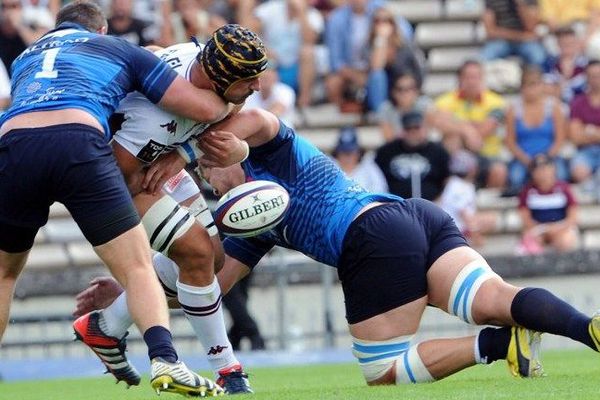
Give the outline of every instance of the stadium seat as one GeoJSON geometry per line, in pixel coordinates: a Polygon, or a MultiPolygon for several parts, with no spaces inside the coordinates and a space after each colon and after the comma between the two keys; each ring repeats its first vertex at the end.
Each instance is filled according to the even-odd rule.
{"type": "Polygon", "coordinates": [[[50,209],[49,218],[55,218],[66,217],[70,216],[70,214],[66,208],[62,203],[55,202],[55,203],[50,206],[50,209]]]}
{"type": "Polygon", "coordinates": [[[427,75],[422,88],[423,93],[431,97],[434,97],[442,93],[455,89],[457,84],[457,79],[456,74],[450,73],[442,73],[438,74],[432,73],[427,75]]]}
{"type": "Polygon", "coordinates": [[[522,221],[520,215],[516,209],[511,209],[504,212],[502,217],[503,221],[502,224],[504,233],[509,233],[520,234],[522,227],[522,221]]]}
{"type": "Polygon", "coordinates": [[[48,224],[41,229],[46,235],[49,242],[65,242],[76,241],[85,239],[81,231],[73,219],[69,218],[63,218],[59,219],[55,219],[49,220],[48,224]]]}
{"type": "MultiPolygon", "coordinates": [[[[339,128],[320,128],[318,129],[302,129],[298,131],[300,135],[308,140],[324,152],[331,152],[337,143],[339,128]]],[[[382,135],[377,126],[366,126],[362,127],[358,127],[357,130],[359,144],[367,150],[371,150],[375,149],[384,143],[382,135]]]]}
{"type": "Polygon", "coordinates": [[[514,254],[518,244],[519,240],[519,236],[512,234],[498,234],[492,235],[486,238],[485,244],[477,249],[482,255],[487,256],[506,255],[510,255],[514,254]]]}
{"type": "Polygon", "coordinates": [[[308,107],[304,110],[303,114],[305,126],[309,128],[330,128],[341,127],[347,125],[356,125],[360,123],[361,116],[359,114],[351,113],[341,113],[336,105],[331,103],[321,105],[308,107]]]}
{"type": "Polygon", "coordinates": [[[428,61],[428,65],[431,72],[441,72],[456,71],[466,60],[478,58],[480,51],[479,47],[457,47],[455,48],[434,48],[429,52],[428,61]]]}
{"type": "Polygon", "coordinates": [[[426,22],[418,25],[416,29],[416,41],[419,46],[423,48],[429,48],[439,46],[448,46],[471,45],[477,40],[475,32],[475,25],[470,22],[426,22]]]}
{"type": "Polygon", "coordinates": [[[443,18],[443,8],[441,0],[407,0],[405,1],[392,1],[387,3],[386,7],[395,15],[401,16],[414,23],[418,22],[427,21],[439,20],[443,18]]]}
{"type": "Polygon", "coordinates": [[[102,262],[96,254],[90,244],[86,242],[74,242],[67,245],[68,252],[75,265],[102,265],[102,262]]]}
{"type": "Polygon", "coordinates": [[[594,249],[600,249],[600,230],[588,230],[583,233],[583,246],[584,248],[589,250],[594,249]]]}
{"type": "Polygon", "coordinates": [[[578,214],[578,224],[581,229],[589,229],[600,228],[600,212],[598,212],[597,206],[595,207],[590,207],[582,208],[578,214]]]}
{"type": "Polygon", "coordinates": [[[456,20],[473,20],[471,21],[479,20],[484,10],[484,2],[480,0],[447,0],[446,2],[445,15],[447,19],[456,20]]]}
{"type": "Polygon", "coordinates": [[[29,256],[27,263],[28,267],[40,269],[55,268],[63,268],[70,265],[70,259],[63,245],[57,244],[40,244],[33,247],[29,256]]]}

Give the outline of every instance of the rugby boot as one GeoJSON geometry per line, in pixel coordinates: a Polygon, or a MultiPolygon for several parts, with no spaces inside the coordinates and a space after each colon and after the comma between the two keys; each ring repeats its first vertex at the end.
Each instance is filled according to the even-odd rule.
{"type": "Polygon", "coordinates": [[[541,349],[541,333],[537,332],[521,327],[511,327],[511,336],[506,359],[511,374],[516,377],[533,378],[544,376],[544,372],[540,361],[541,349]]]}
{"type": "Polygon", "coordinates": [[[221,387],[212,381],[197,374],[189,370],[183,362],[179,361],[172,363],[166,361],[159,357],[152,359],[151,366],[151,386],[159,395],[163,392],[174,393],[192,397],[210,397],[223,395],[224,391],[221,387]]]}
{"type": "Polygon", "coordinates": [[[238,364],[230,368],[224,369],[219,371],[219,377],[216,383],[225,389],[225,393],[230,395],[239,394],[245,394],[254,393],[250,386],[247,373],[243,372],[242,366],[238,364]]]}
{"type": "Polygon", "coordinates": [[[126,340],[127,332],[121,339],[104,334],[101,330],[99,324],[100,311],[93,311],[78,318],[73,324],[74,331],[76,338],[89,347],[100,359],[107,369],[107,373],[111,373],[117,379],[117,383],[124,381],[128,387],[134,385],[139,385],[141,379],[140,375],[133,365],[131,365],[126,356],[126,340]]]}

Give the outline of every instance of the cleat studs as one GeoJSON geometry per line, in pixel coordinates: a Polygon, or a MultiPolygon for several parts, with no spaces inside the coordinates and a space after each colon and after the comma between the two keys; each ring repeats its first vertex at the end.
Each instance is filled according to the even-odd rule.
{"type": "Polygon", "coordinates": [[[167,390],[168,388],[168,384],[167,382],[163,382],[162,386],[164,390],[167,390]]]}

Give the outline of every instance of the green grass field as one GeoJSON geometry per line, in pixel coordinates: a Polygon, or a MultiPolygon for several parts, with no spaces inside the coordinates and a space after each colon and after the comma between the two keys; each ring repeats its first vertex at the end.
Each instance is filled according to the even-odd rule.
{"type": "MultiPolygon", "coordinates": [[[[416,385],[396,387],[365,387],[357,364],[352,364],[250,369],[251,381],[256,393],[252,398],[256,400],[353,399],[396,399],[400,400],[421,399],[517,399],[521,400],[578,399],[590,399],[599,397],[600,356],[590,351],[566,351],[562,352],[548,352],[543,359],[547,377],[535,380],[515,379],[510,376],[504,362],[498,362],[490,366],[477,366],[434,384],[416,385]]],[[[122,400],[160,399],[152,392],[146,377],[140,386],[126,390],[124,384],[116,385],[110,376],[93,379],[34,381],[0,384],[0,399],[21,400],[122,400]]],[[[170,394],[162,394],[160,400],[175,400],[182,397],[170,394]]]]}

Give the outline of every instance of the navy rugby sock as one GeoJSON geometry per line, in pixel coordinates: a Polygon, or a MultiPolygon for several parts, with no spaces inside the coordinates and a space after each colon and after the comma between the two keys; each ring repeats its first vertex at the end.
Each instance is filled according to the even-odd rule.
{"type": "Polygon", "coordinates": [[[578,311],[573,307],[546,290],[539,288],[525,288],[518,292],[513,301],[511,307],[511,315],[516,323],[528,329],[555,334],[567,337],[585,344],[595,350],[597,350],[588,332],[588,328],[591,318],[578,311]]]}
{"type": "Polygon", "coordinates": [[[481,330],[477,338],[479,350],[479,356],[480,360],[475,360],[478,362],[489,364],[497,360],[504,359],[506,358],[511,337],[511,327],[507,327],[497,328],[489,327],[481,330]]]}
{"type": "Polygon", "coordinates": [[[173,363],[178,360],[178,356],[172,342],[172,336],[169,330],[161,326],[153,326],[144,332],[143,338],[147,345],[148,349],[148,353],[150,360],[159,357],[168,362],[173,363]]]}

